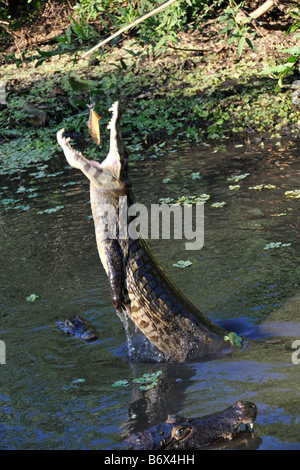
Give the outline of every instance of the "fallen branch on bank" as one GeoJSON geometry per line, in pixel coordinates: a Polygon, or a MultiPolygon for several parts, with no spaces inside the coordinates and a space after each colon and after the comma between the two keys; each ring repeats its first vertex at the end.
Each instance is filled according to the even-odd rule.
{"type": "Polygon", "coordinates": [[[261,16],[269,10],[276,4],[275,0],[266,0],[262,5],[251,13],[250,14],[246,14],[243,10],[239,10],[234,20],[238,23],[242,23],[250,21],[253,19],[256,19],[261,16]]]}

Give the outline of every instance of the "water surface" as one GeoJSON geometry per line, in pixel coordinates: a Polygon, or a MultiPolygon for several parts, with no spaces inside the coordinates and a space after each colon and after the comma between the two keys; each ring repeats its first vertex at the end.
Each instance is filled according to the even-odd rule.
{"type": "Polygon", "coordinates": [[[129,360],[124,329],[110,302],[108,283],[97,253],[90,211],[88,183],[78,171],[66,167],[62,157],[51,163],[37,176],[37,169],[2,179],[1,193],[1,299],[0,338],[6,344],[6,364],[0,364],[0,449],[123,449],[125,437],[131,432],[147,428],[175,412],[191,418],[221,410],[240,399],[254,401],[258,408],[256,431],[259,438],[254,447],[261,449],[300,449],[299,398],[300,390],[299,365],[293,365],[291,343],[300,336],[299,297],[299,199],[288,199],[284,191],[299,189],[299,147],[255,150],[245,145],[241,147],[233,144],[226,149],[208,148],[183,148],[157,159],[146,159],[132,162],[131,174],[137,201],[149,205],[163,198],[208,194],[210,198],[205,205],[205,244],[200,251],[185,251],[185,240],[151,240],[151,246],[162,265],[191,301],[205,314],[228,329],[252,338],[287,336],[286,345],[249,345],[234,354],[186,364],[156,364],[129,360]],[[54,325],[56,321],[80,313],[99,333],[99,339],[91,345],[67,336],[54,325]],[[164,370],[163,386],[145,393],[132,380],[144,373],[164,370]],[[193,264],[181,270],[173,266],[178,260],[190,260],[193,264]],[[112,387],[114,381],[128,379],[128,387],[112,387]],[[247,173],[246,177],[234,183],[227,178],[247,173]],[[272,185],[276,188],[249,189],[261,184],[272,185]],[[39,295],[35,302],[25,301],[32,294],[39,295]],[[226,205],[216,208],[211,204],[224,201],[226,205]],[[267,249],[268,244],[277,242],[282,245],[267,249]],[[240,189],[228,189],[239,183],[240,189]]]}

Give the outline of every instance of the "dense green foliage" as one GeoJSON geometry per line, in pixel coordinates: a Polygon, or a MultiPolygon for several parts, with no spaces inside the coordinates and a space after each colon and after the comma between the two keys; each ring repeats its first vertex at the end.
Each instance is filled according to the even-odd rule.
{"type": "MultiPolygon", "coordinates": [[[[297,66],[300,71],[299,63],[300,61],[300,47],[296,46],[294,47],[280,50],[284,54],[290,54],[286,61],[281,64],[269,68],[264,71],[268,74],[272,73],[278,76],[278,81],[280,86],[282,85],[282,81],[284,77],[288,74],[297,66]]],[[[295,7],[290,13],[290,14],[294,20],[294,24],[289,28],[286,34],[296,33],[294,37],[297,39],[300,39],[300,6],[295,7]]]]}
{"type": "MultiPolygon", "coordinates": [[[[298,105],[298,95],[293,98],[291,85],[297,76],[292,73],[298,71],[300,52],[296,45],[280,55],[266,57],[261,51],[255,52],[255,45],[262,45],[249,24],[239,25],[234,20],[237,9],[245,4],[249,8],[252,2],[242,2],[235,6],[232,0],[196,0],[178,1],[158,14],[116,39],[121,47],[115,47],[116,43],[110,43],[86,59],[82,59],[82,52],[88,50],[99,41],[99,22],[101,18],[101,39],[108,36],[161,3],[145,0],[128,2],[129,7],[119,0],[108,2],[104,0],[77,0],[70,23],[56,41],[38,48],[2,55],[3,65],[0,71],[0,81],[9,82],[7,107],[0,111],[1,174],[21,172],[43,160],[51,160],[58,150],[52,140],[56,131],[62,127],[76,134],[87,135],[88,103],[96,103],[96,111],[103,118],[100,122],[103,150],[105,154],[107,143],[104,128],[110,117],[108,110],[113,100],[118,99],[124,102],[127,110],[123,123],[127,143],[134,158],[157,158],[167,150],[171,141],[173,147],[185,141],[197,143],[242,135],[262,135],[260,144],[263,149],[265,135],[277,140],[276,145],[280,146],[281,135],[298,136],[300,129],[300,113],[298,105]],[[204,55],[197,49],[184,49],[185,43],[180,44],[181,32],[196,31],[202,39],[207,23],[213,26],[206,37],[208,46],[204,55]],[[285,76],[284,89],[276,90],[277,76],[281,82],[285,76]],[[178,50],[170,49],[162,62],[163,54],[170,45],[178,50]],[[272,79],[261,74],[267,67],[272,79]],[[226,50],[220,54],[217,49],[226,50]],[[257,55],[263,62],[256,60],[257,55]]],[[[16,0],[24,18],[32,18],[43,6],[43,2],[16,0]],[[30,8],[35,3],[37,10],[30,8]]],[[[0,20],[9,22],[11,27],[19,24],[21,15],[10,11],[8,3],[3,2],[0,20]]],[[[291,13],[294,22],[287,33],[298,37],[300,8],[296,4],[291,13]]],[[[98,147],[91,147],[90,156],[97,158],[98,147]]]]}
{"type": "MultiPolygon", "coordinates": [[[[236,43],[238,48],[238,55],[242,55],[244,48],[248,45],[255,51],[252,39],[256,36],[256,31],[251,22],[237,23],[235,17],[238,10],[244,8],[251,12],[251,1],[242,1],[237,3],[233,0],[179,0],[141,23],[126,35],[134,36],[136,41],[144,49],[138,52],[138,57],[157,57],[165,52],[170,45],[179,43],[179,32],[188,32],[200,28],[208,18],[213,16],[223,27],[219,33],[226,37],[227,44],[236,43]]],[[[166,1],[160,0],[156,2],[148,0],[131,1],[115,0],[76,0],[73,4],[73,12],[70,17],[70,25],[65,29],[64,34],[57,37],[57,44],[47,51],[36,50],[34,54],[28,54],[26,50],[21,52],[21,57],[12,53],[5,57],[5,61],[12,61],[17,65],[26,62],[36,61],[36,67],[53,56],[71,52],[76,54],[81,50],[89,48],[98,39],[98,33],[94,27],[96,21],[101,24],[102,36],[107,36],[134,21],[166,1]]],[[[0,3],[0,27],[2,24],[2,34],[7,33],[6,23],[13,29],[18,28],[23,21],[32,21],[44,7],[46,0],[6,0],[0,3]]],[[[289,57],[281,63],[267,69],[266,73],[278,74],[280,86],[282,80],[294,67],[299,65],[300,47],[295,47],[291,49],[282,49],[283,54],[289,53],[289,57]]],[[[295,33],[300,29],[300,6],[296,1],[289,14],[295,21],[286,34],[295,33]]],[[[118,37],[111,42],[112,46],[122,38],[118,37]]],[[[92,58],[104,52],[101,48],[92,58]]],[[[69,3],[69,0],[59,0],[60,3],[69,3]]],[[[125,67],[123,60],[120,66],[125,67]]],[[[300,32],[296,37],[300,37],[300,32]]],[[[134,55],[134,51],[129,51],[134,55]]]]}

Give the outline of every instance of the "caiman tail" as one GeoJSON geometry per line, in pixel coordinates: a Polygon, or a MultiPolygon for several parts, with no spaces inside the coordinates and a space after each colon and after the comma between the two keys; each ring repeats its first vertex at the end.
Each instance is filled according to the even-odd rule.
{"type": "Polygon", "coordinates": [[[101,164],[87,159],[79,152],[72,149],[67,138],[62,137],[64,130],[58,131],[57,138],[70,165],[81,170],[90,181],[90,191],[92,211],[94,220],[97,245],[101,261],[108,276],[112,302],[116,309],[127,314],[141,331],[164,355],[167,360],[182,362],[191,359],[204,356],[230,347],[223,337],[228,333],[213,323],[194,306],[180,291],[163,270],[151,252],[145,241],[140,238],[134,239],[129,236],[124,223],[128,225],[130,219],[127,211],[124,218],[124,207],[119,201],[125,201],[128,209],[133,205],[133,199],[128,172],[128,153],[122,139],[120,122],[122,113],[120,104],[116,101],[111,108],[112,118],[108,126],[110,130],[110,149],[107,157],[101,164]]]}

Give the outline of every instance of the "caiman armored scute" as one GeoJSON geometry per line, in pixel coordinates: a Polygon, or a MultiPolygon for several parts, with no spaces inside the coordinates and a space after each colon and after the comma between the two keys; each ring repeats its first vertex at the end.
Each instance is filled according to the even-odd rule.
{"type": "Polygon", "coordinates": [[[254,420],[256,419],[257,409],[254,403],[246,401],[240,401],[220,412],[198,418],[186,418],[175,415],[169,415],[167,420],[163,423],[154,426],[148,430],[134,434],[128,438],[125,442],[126,447],[130,450],[190,450],[199,449],[219,443],[222,440],[230,440],[234,438],[241,424],[249,425],[252,430],[254,420]]]}
{"type": "Polygon", "coordinates": [[[114,237],[108,237],[107,227],[110,220],[111,211],[107,211],[107,207],[113,207],[119,219],[119,198],[127,196],[127,208],[134,204],[128,172],[128,154],[121,135],[120,121],[122,112],[119,102],[115,102],[111,108],[112,118],[108,126],[110,130],[110,150],[105,160],[101,163],[89,160],[70,146],[69,140],[63,136],[64,129],[58,132],[57,139],[63,150],[69,164],[83,172],[90,181],[90,197],[98,250],[102,264],[108,276],[112,302],[117,311],[125,313],[130,317],[138,328],[163,354],[166,360],[180,362],[205,356],[230,347],[223,337],[228,333],[213,323],[194,306],[179,290],[166,274],[154,257],[144,239],[127,237],[120,236],[118,220],[114,237]]]}

